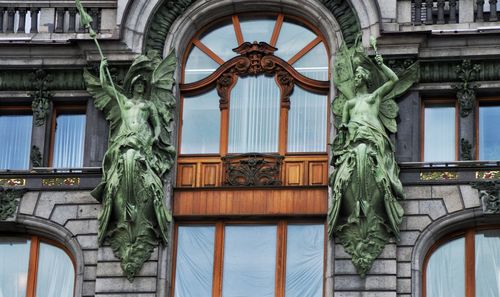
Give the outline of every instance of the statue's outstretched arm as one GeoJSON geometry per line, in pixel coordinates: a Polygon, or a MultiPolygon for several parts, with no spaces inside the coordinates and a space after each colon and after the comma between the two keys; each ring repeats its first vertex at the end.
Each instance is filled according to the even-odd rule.
{"type": "Polygon", "coordinates": [[[376,55],[375,60],[377,64],[385,75],[390,79],[375,91],[377,92],[379,96],[377,97],[381,98],[388,94],[393,88],[396,83],[399,79],[397,75],[388,67],[383,63],[383,59],[381,55],[376,55]]]}
{"type": "Polygon", "coordinates": [[[122,114],[124,110],[124,106],[125,102],[124,102],[120,92],[117,91],[108,81],[106,73],[106,70],[108,66],[108,63],[106,57],[101,60],[99,76],[101,85],[102,87],[105,91],[111,98],[115,98],[121,111],[122,111],[122,114]]]}

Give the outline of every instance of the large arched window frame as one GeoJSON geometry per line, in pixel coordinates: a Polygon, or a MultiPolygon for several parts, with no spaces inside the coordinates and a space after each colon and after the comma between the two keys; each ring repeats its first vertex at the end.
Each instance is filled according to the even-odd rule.
{"type": "Polygon", "coordinates": [[[484,297],[500,296],[500,281],[495,282],[490,279],[500,280],[500,225],[485,225],[458,231],[447,235],[433,244],[427,253],[423,264],[422,287],[422,297],[447,296],[484,297]],[[486,294],[490,290],[494,290],[496,295],[486,294]],[[496,274],[492,273],[492,269],[496,270],[496,274]]]}
{"type": "Polygon", "coordinates": [[[192,187],[219,186],[227,183],[227,157],[242,156],[247,153],[263,154],[272,158],[262,162],[279,160],[282,170],[276,171],[283,181],[271,181],[273,185],[326,185],[328,156],[327,141],[329,133],[329,51],[321,32],[300,18],[274,13],[230,15],[200,30],[190,42],[182,59],[181,100],[181,117],[179,131],[179,150],[177,187],[192,187]],[[255,32],[263,28],[266,33],[264,37],[255,32]]]}

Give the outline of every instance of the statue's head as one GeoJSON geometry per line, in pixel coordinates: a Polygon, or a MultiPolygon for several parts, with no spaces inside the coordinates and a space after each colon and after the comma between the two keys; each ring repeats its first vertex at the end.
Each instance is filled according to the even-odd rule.
{"type": "Polygon", "coordinates": [[[133,95],[142,95],[146,93],[146,91],[147,83],[145,79],[142,75],[138,75],[132,79],[131,86],[133,95]]]}
{"type": "Polygon", "coordinates": [[[358,66],[355,71],[354,80],[355,87],[359,89],[360,88],[364,86],[367,87],[369,83],[370,79],[370,72],[365,68],[361,66],[358,66]]]}

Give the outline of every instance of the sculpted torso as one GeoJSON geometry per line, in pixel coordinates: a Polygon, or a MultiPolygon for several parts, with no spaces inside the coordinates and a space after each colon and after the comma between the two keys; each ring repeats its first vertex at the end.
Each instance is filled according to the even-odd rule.
{"type": "Polygon", "coordinates": [[[380,101],[376,92],[371,94],[359,94],[355,97],[346,103],[347,108],[348,122],[353,121],[361,123],[366,122],[370,123],[378,128],[382,129],[378,116],[380,101]]]}
{"type": "MultiPolygon", "coordinates": [[[[143,130],[145,127],[149,127],[148,120],[150,113],[150,104],[141,100],[135,99],[130,100],[126,100],[124,106],[125,113],[122,116],[123,124],[130,130],[137,132],[147,132],[143,130]]],[[[150,128],[148,132],[151,133],[150,128]]]]}

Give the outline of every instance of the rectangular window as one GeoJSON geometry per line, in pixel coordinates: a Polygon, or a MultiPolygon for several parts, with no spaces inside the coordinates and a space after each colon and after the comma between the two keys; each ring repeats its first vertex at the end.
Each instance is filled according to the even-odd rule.
{"type": "Polygon", "coordinates": [[[241,296],[252,297],[303,297],[323,297],[324,254],[325,224],[297,224],[282,220],[278,222],[259,225],[255,224],[240,224],[219,222],[202,226],[198,225],[177,225],[177,241],[173,296],[178,297],[196,297],[200,296],[229,297],[241,296]]]}
{"type": "Polygon", "coordinates": [[[0,138],[2,142],[0,146],[0,169],[19,170],[25,170],[29,169],[32,128],[32,120],[31,109],[28,107],[13,107],[0,110],[0,138]]]}
{"type": "Polygon", "coordinates": [[[500,136],[498,129],[500,126],[500,103],[496,102],[495,103],[489,102],[481,102],[479,108],[478,117],[479,121],[478,126],[478,158],[481,160],[500,160],[500,136]]]}
{"type": "Polygon", "coordinates": [[[83,167],[83,159],[85,132],[86,117],[84,108],[74,107],[56,107],[53,120],[51,165],[55,168],[76,168],[83,167]]]}
{"type": "Polygon", "coordinates": [[[448,103],[440,104],[430,103],[424,105],[423,116],[424,127],[423,136],[423,162],[432,162],[455,161],[456,159],[457,139],[456,112],[456,108],[454,103],[448,103]]]}

